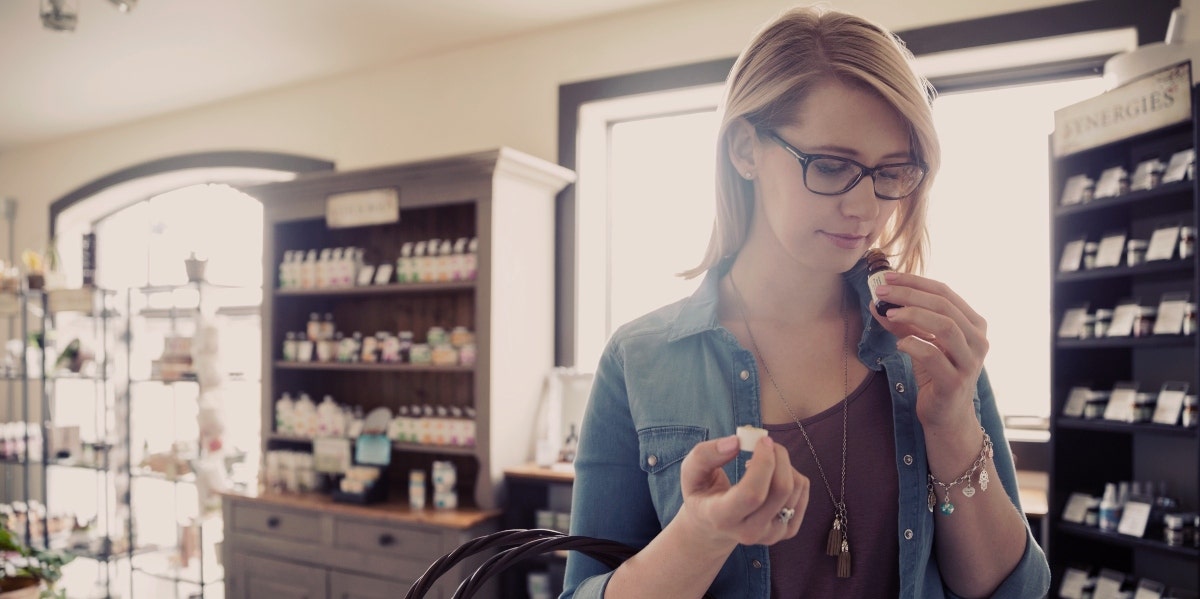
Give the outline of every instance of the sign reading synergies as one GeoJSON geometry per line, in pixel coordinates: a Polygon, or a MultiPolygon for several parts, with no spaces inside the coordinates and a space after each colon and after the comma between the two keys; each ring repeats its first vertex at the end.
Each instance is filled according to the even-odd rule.
{"type": "Polygon", "coordinates": [[[1056,111],[1054,115],[1055,127],[1051,137],[1052,151],[1056,158],[1191,119],[1191,63],[1184,62],[1150,74],[1098,96],[1056,111]]]}
{"type": "Polygon", "coordinates": [[[394,187],[361,191],[341,193],[328,196],[326,202],[326,223],[329,228],[342,228],[398,222],[400,217],[399,208],[399,193],[394,187]]]}

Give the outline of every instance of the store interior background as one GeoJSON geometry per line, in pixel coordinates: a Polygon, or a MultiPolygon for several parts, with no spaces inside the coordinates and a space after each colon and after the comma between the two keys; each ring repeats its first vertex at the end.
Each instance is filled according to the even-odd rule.
{"type": "MultiPolygon", "coordinates": [[[[0,197],[17,201],[12,247],[44,250],[50,240],[52,203],[85,198],[74,210],[75,225],[61,230],[58,248],[68,266],[78,261],[78,224],[158,192],[210,179],[211,172],[185,171],[105,188],[105,177],[157,162],[211,153],[268,152],[326,161],[347,170],[509,147],[555,163],[568,154],[583,177],[571,194],[584,193],[586,156],[565,147],[559,88],[582,82],[617,82],[633,74],[731,60],[759,25],[795,2],[776,0],[599,0],[563,3],[534,1],[413,3],[370,0],[299,5],[293,0],[214,0],[196,4],[171,0],[142,0],[130,14],[120,14],[105,0],[78,0],[80,21],[76,32],[55,34],[40,28],[36,0],[7,0],[0,9],[0,157],[0,197]]],[[[1049,62],[1123,51],[1161,39],[1173,1],[1150,2],[1138,15],[1121,1],[1006,0],[1002,2],[836,0],[831,6],[871,18],[894,30],[924,32],[914,50],[974,46],[979,42],[937,37],[946,24],[1069,5],[1102,31],[1088,41],[1036,49],[1049,62]],[[1138,39],[1137,28],[1146,33],[1145,12],[1155,14],[1151,39],[1138,39]]],[[[932,210],[940,230],[988,236],[978,243],[978,264],[1005,261],[1011,245],[1027,245],[1043,261],[1021,281],[1002,274],[1002,285],[1047,287],[1049,268],[1048,240],[1028,239],[1026,230],[990,228],[983,215],[969,184],[938,198],[932,210]]],[[[1015,369],[992,373],[1003,411],[1007,394],[1026,402],[1005,414],[1024,417],[1030,431],[1014,433],[1032,473],[1026,481],[1034,490],[1047,484],[1035,473],[1044,462],[1045,418],[1049,412],[1048,375],[1030,376],[1015,369]]],[[[1011,50],[986,49],[922,57],[927,73],[970,88],[969,73],[1010,68],[1011,50]]],[[[1007,159],[988,145],[992,127],[1004,130],[1011,97],[981,114],[979,129],[957,137],[943,172],[962,161],[994,162],[1007,159]]],[[[584,323],[591,313],[582,305],[572,307],[580,327],[558,332],[558,365],[590,371],[598,348],[584,349],[579,343],[604,337],[618,322],[584,323]]],[[[633,161],[650,167],[644,177],[655,193],[707,184],[708,178],[675,171],[662,155],[633,161]]],[[[1021,166],[994,166],[995,185],[1012,181],[1014,198],[1046,209],[1046,179],[1023,180],[1021,166]]],[[[1034,326],[1020,330],[1033,356],[1046,356],[1051,314],[1034,306],[1022,313],[1034,326]]],[[[1012,299],[984,288],[963,290],[983,313],[1013,310],[1012,299]]],[[[1027,30],[996,33],[1017,37],[1081,31],[1082,23],[1030,22],[1027,30]]],[[[1044,166],[1051,115],[1032,128],[1034,154],[1021,157],[1044,166]]],[[[675,262],[666,273],[690,267],[699,256],[663,253],[675,262]]],[[[1094,79],[1074,97],[1073,102],[1103,90],[1094,79]]],[[[931,274],[938,275],[939,252],[935,238],[931,274]]],[[[261,257],[247,254],[236,257],[257,268],[261,257]]],[[[577,285],[586,286],[587,268],[581,263],[577,285]]],[[[590,256],[581,244],[575,257],[586,262],[590,256]]],[[[655,235],[655,231],[630,231],[629,235],[655,235]]]]}

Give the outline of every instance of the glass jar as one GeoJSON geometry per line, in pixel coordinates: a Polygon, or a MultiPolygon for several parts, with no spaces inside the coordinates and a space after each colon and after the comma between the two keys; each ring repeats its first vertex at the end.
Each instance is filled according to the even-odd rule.
{"type": "Polygon", "coordinates": [[[1136,318],[1133,332],[1135,337],[1146,337],[1152,335],[1155,319],[1157,315],[1157,307],[1151,306],[1139,306],[1137,318],[1136,318]]]}
{"type": "Polygon", "coordinates": [[[426,340],[426,343],[430,346],[435,346],[447,343],[447,335],[445,329],[440,326],[433,326],[428,329],[426,340]]]}
{"type": "Polygon", "coordinates": [[[1197,302],[1189,302],[1185,304],[1184,317],[1182,327],[1182,333],[1185,335],[1193,335],[1197,330],[1197,326],[1198,322],[1197,317],[1197,302]]]}
{"type": "Polygon", "coordinates": [[[1099,246],[1098,242],[1089,241],[1084,243],[1083,266],[1085,270],[1095,269],[1096,265],[1097,254],[1099,246]]]}
{"type": "Polygon", "coordinates": [[[295,332],[286,332],[285,339],[283,346],[283,360],[289,362],[297,360],[297,341],[295,332]]]}
{"type": "Polygon", "coordinates": [[[399,362],[406,363],[411,361],[410,355],[413,344],[413,340],[414,336],[412,331],[399,331],[398,333],[399,347],[398,348],[399,362]]]}
{"type": "Polygon", "coordinates": [[[1193,518],[1189,518],[1184,514],[1170,513],[1163,515],[1163,537],[1164,541],[1167,545],[1177,547],[1183,545],[1191,539],[1185,538],[1186,523],[1190,523],[1193,518]]]}
{"type": "Polygon", "coordinates": [[[1113,310],[1109,309],[1097,309],[1094,315],[1093,334],[1094,338],[1102,338],[1106,336],[1113,316],[1113,310]]]}
{"type": "Polygon", "coordinates": [[[1196,394],[1188,394],[1184,396],[1181,418],[1181,424],[1186,427],[1194,427],[1197,423],[1197,418],[1200,413],[1200,403],[1196,394]]]}
{"type": "Polygon", "coordinates": [[[1085,526],[1098,527],[1098,520],[1100,499],[1096,497],[1092,497],[1088,502],[1084,522],[1085,526]]]}
{"type": "Polygon", "coordinates": [[[1141,423],[1150,422],[1152,418],[1156,403],[1156,394],[1147,392],[1141,392],[1136,394],[1134,403],[1133,418],[1133,423],[1141,423]]]}
{"type": "Polygon", "coordinates": [[[1126,266],[1133,267],[1142,264],[1145,260],[1145,254],[1148,247],[1148,241],[1143,239],[1129,239],[1126,244],[1126,266]]]}
{"type": "Polygon", "coordinates": [[[1084,419],[1099,419],[1103,417],[1107,404],[1109,398],[1109,394],[1097,394],[1088,398],[1085,404],[1084,413],[1084,419]]]}
{"type": "Polygon", "coordinates": [[[1195,238],[1196,232],[1194,227],[1188,226],[1184,226],[1180,228],[1180,236],[1178,250],[1180,259],[1189,259],[1194,255],[1195,249],[1195,238]]]}

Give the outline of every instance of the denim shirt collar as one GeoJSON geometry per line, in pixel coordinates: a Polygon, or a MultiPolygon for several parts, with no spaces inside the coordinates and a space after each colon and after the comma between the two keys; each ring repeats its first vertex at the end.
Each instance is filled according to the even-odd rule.
{"type": "MultiPolygon", "coordinates": [[[[683,301],[681,308],[668,327],[667,340],[671,343],[690,336],[711,331],[723,330],[718,319],[719,287],[720,281],[732,266],[733,258],[727,258],[707,272],[699,287],[691,296],[683,301]]],[[[843,278],[854,292],[859,304],[864,330],[857,347],[859,360],[870,369],[879,370],[886,359],[896,353],[896,338],[876,321],[869,308],[870,294],[867,282],[867,269],[865,260],[861,260],[843,274],[843,278]]]]}

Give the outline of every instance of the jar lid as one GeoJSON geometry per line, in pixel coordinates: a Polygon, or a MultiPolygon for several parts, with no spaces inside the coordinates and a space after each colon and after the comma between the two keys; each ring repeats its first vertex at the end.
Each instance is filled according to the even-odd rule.
{"type": "Polygon", "coordinates": [[[1148,240],[1142,239],[1129,239],[1127,242],[1127,249],[1146,249],[1148,246],[1148,240]]]}
{"type": "Polygon", "coordinates": [[[1164,515],[1163,518],[1164,526],[1171,529],[1183,529],[1186,515],[1179,513],[1169,513],[1164,515]]]}

